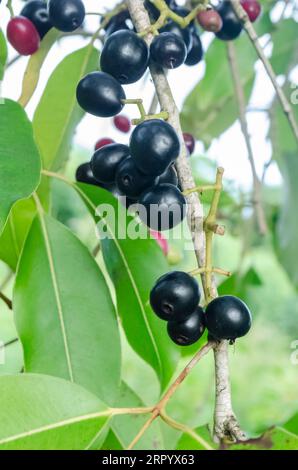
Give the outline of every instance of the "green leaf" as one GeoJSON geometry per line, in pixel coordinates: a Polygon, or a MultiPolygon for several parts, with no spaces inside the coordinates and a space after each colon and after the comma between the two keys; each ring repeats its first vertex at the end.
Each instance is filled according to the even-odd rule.
{"type": "Polygon", "coordinates": [[[98,435],[108,419],[106,407],[101,403],[97,397],[80,387],[67,381],[42,375],[24,374],[17,376],[6,376],[0,377],[0,450],[79,450],[89,448],[94,438],[98,435]]]}
{"type": "Polygon", "coordinates": [[[36,53],[31,56],[28,62],[26,70],[23,78],[21,95],[18,101],[24,108],[28,103],[32,97],[37,87],[39,81],[41,68],[51,48],[56,41],[60,34],[58,30],[51,28],[42,41],[40,47],[36,53]]]}
{"type": "Polygon", "coordinates": [[[298,435],[293,433],[282,427],[278,426],[268,431],[258,438],[254,439],[250,439],[243,443],[229,446],[229,450],[298,450],[298,435]]]}
{"type": "Polygon", "coordinates": [[[239,275],[239,273],[235,273],[230,277],[220,284],[218,290],[220,295],[234,295],[240,298],[245,302],[249,302],[251,295],[251,289],[257,288],[263,285],[262,280],[257,272],[254,267],[250,267],[243,275],[239,275]]]}
{"type": "Polygon", "coordinates": [[[218,447],[213,441],[208,430],[207,426],[203,426],[194,430],[191,435],[184,433],[178,442],[177,446],[177,450],[204,450],[217,449],[218,447]]]}
{"type": "Polygon", "coordinates": [[[98,67],[98,51],[91,45],[87,46],[69,55],[59,64],[50,77],[43,95],[34,115],[33,124],[35,137],[41,152],[44,168],[57,170],[62,166],[68,157],[69,152],[75,129],[84,115],[84,111],[78,106],[76,98],[76,88],[78,83],[82,76],[98,67]]]}
{"type": "Polygon", "coordinates": [[[40,157],[33,138],[32,127],[23,108],[18,104],[10,100],[5,99],[4,103],[0,105],[0,211],[0,234],[1,234],[11,209],[15,202],[21,199],[25,199],[31,195],[38,185],[40,180],[40,157]]]}
{"type": "MultiPolygon", "coordinates": [[[[4,229],[0,237],[0,259],[3,261],[14,271],[16,270],[17,264],[26,238],[33,220],[36,214],[36,205],[32,196],[31,198],[19,201],[13,206],[4,229]]],[[[37,192],[44,208],[48,208],[49,204],[49,189],[48,180],[42,177],[42,181],[38,188],[37,192]]]]}
{"type": "Polygon", "coordinates": [[[112,403],[118,394],[121,360],[119,331],[114,309],[108,288],[97,264],[85,246],[64,226],[47,215],[44,214],[34,220],[23,249],[17,274],[14,296],[14,306],[17,329],[24,348],[25,368],[26,372],[44,373],[67,379],[83,386],[97,395],[106,402],[112,403]]]}
{"type": "Polygon", "coordinates": [[[23,358],[22,349],[20,343],[17,339],[17,334],[12,313],[9,309],[4,307],[2,302],[0,313],[0,375],[9,374],[15,374],[20,372],[23,366],[23,358]]]}
{"type": "Polygon", "coordinates": [[[0,30],[0,81],[3,79],[6,61],[7,61],[7,57],[8,53],[6,40],[4,35],[1,29],[0,30]]]}
{"type": "Polygon", "coordinates": [[[282,74],[286,75],[289,71],[291,67],[294,67],[297,61],[296,57],[298,46],[298,40],[297,29],[298,25],[296,21],[292,19],[287,19],[277,24],[278,26],[272,35],[273,45],[273,51],[271,59],[271,63],[275,72],[277,75],[282,74]]]}
{"type": "MultiPolygon", "coordinates": [[[[148,419],[148,415],[121,415],[113,417],[110,425],[115,437],[123,449],[126,449],[143,426],[148,419]]],[[[135,450],[160,449],[164,449],[163,437],[161,431],[160,426],[158,421],[155,421],[150,427],[144,435],[138,442],[134,448],[135,450]]],[[[142,407],[146,406],[142,401],[128,385],[122,382],[119,397],[117,403],[117,408],[142,407]]]]}
{"type": "MultiPolygon", "coordinates": [[[[97,221],[96,210],[101,203],[106,206],[98,209],[103,223],[107,226],[108,237],[102,240],[102,249],[105,263],[116,290],[118,312],[128,340],[133,349],[148,363],[154,368],[164,388],[168,382],[176,368],[179,355],[179,348],[170,341],[166,333],[166,324],[154,315],[149,304],[149,293],[157,278],[169,270],[163,254],[154,240],[137,238],[132,240],[127,232],[127,228],[130,223],[135,223],[122,206],[109,192],[89,185],[80,184],[75,186],[82,197],[93,216],[97,221]]],[[[145,230],[144,226],[140,225],[140,230],[145,230]]]]}
{"type": "MultiPolygon", "coordinates": [[[[227,47],[226,42],[214,39],[207,51],[206,56],[206,70],[204,78],[199,82],[187,98],[184,104],[182,112],[182,123],[184,131],[191,132],[198,139],[202,141],[208,146],[214,138],[218,137],[235,122],[238,116],[238,110],[232,78],[227,56],[227,47]]],[[[250,43],[244,34],[234,43],[236,49],[239,68],[241,71],[241,82],[244,88],[247,99],[252,91],[255,75],[254,64],[256,60],[256,55],[250,43]]]]}

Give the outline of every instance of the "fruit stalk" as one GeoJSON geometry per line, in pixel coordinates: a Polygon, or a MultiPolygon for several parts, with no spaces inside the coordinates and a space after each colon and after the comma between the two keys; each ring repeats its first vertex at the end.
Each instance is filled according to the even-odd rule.
{"type": "Polygon", "coordinates": [[[283,110],[287,118],[296,140],[298,143],[298,126],[291,106],[282,88],[279,86],[276,75],[272,67],[270,62],[265,55],[263,49],[260,44],[257,34],[252,24],[249,19],[248,15],[242,7],[239,0],[230,0],[235,13],[239,19],[242,23],[245,30],[257,53],[270,79],[275,90],[280,103],[283,110]]]}
{"type": "MultiPolygon", "coordinates": [[[[218,440],[226,439],[228,434],[232,440],[240,440],[244,437],[232,410],[228,366],[228,343],[223,340],[214,350],[215,359],[216,387],[216,401],[214,429],[218,440]]],[[[187,150],[185,146],[180,121],[179,111],[174,100],[168,81],[163,69],[154,64],[150,64],[150,71],[161,108],[169,113],[169,117],[168,122],[174,127],[181,141],[181,151],[176,165],[183,191],[188,191],[195,187],[195,184],[190,165],[188,161],[187,150]]],[[[188,208],[188,221],[192,235],[195,255],[198,263],[198,268],[205,267],[205,246],[204,217],[203,208],[197,193],[192,193],[187,196],[188,208]]],[[[126,0],[130,14],[138,32],[144,31],[150,31],[150,21],[143,0],[126,0]]],[[[149,32],[145,37],[146,42],[150,45],[154,37],[153,33],[149,32]]],[[[205,295],[207,294],[205,274],[202,274],[202,279],[205,295]]],[[[213,276],[212,283],[214,286],[214,293],[217,294],[213,276]]]]}

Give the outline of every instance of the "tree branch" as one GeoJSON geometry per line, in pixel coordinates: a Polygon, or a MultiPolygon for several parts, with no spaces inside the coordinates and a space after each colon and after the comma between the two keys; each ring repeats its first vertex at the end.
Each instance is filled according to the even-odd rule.
{"type": "MultiPolygon", "coordinates": [[[[150,70],[151,74],[161,108],[169,113],[169,123],[174,127],[181,141],[181,151],[176,166],[183,191],[191,190],[195,185],[190,165],[187,156],[187,151],[184,142],[180,121],[179,112],[174,99],[166,76],[163,69],[154,64],[150,64],[150,70]]],[[[216,394],[217,406],[222,401],[222,416],[215,412],[215,431],[219,440],[226,438],[226,430],[229,429],[232,440],[243,439],[243,434],[236,420],[235,415],[230,411],[232,410],[230,389],[228,389],[224,400],[221,400],[221,395],[220,391],[226,384],[229,380],[228,370],[225,368],[221,374],[216,366],[216,394]],[[225,422],[225,433],[221,425],[223,418],[225,422]]],[[[188,210],[188,221],[192,237],[194,247],[194,251],[199,268],[205,267],[205,246],[204,217],[203,208],[197,193],[192,193],[187,196],[188,210]]],[[[144,31],[150,27],[150,22],[148,14],[144,6],[143,0],[126,0],[130,14],[138,32],[144,31]]],[[[216,363],[228,364],[228,343],[224,340],[214,351],[216,363]]],[[[205,274],[202,274],[202,281],[206,298],[208,298],[208,293],[205,278],[205,274]]],[[[149,33],[144,37],[149,46],[153,39],[153,35],[149,33]]],[[[213,277],[214,294],[218,294],[217,293],[213,277]]]]}
{"type": "Polygon", "coordinates": [[[0,293],[0,298],[7,306],[11,311],[12,309],[12,302],[6,295],[1,292],[0,293]]]}
{"type": "Polygon", "coordinates": [[[278,84],[276,75],[269,61],[266,57],[262,48],[255,30],[252,24],[249,19],[248,15],[242,7],[239,0],[230,0],[235,13],[239,19],[242,23],[244,28],[258,55],[263,64],[275,90],[283,110],[288,120],[293,133],[296,140],[298,143],[298,127],[293,111],[289,102],[283,90],[278,84]]]}
{"type": "Polygon", "coordinates": [[[236,95],[236,98],[239,110],[239,116],[241,128],[246,145],[249,161],[251,168],[253,180],[253,199],[256,218],[260,234],[265,236],[268,230],[265,214],[262,203],[261,183],[256,170],[253,151],[251,143],[246,115],[246,109],[245,96],[240,76],[235,46],[230,40],[227,44],[227,52],[236,95]]]}

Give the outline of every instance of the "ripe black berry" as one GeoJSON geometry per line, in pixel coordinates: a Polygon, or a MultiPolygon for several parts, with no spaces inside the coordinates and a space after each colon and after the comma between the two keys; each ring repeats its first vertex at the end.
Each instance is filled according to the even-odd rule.
{"type": "Polygon", "coordinates": [[[178,271],[174,271],[164,275],[158,279],[150,294],[150,304],[157,316],[166,321],[184,321],[197,309],[200,299],[200,291],[199,286],[195,278],[184,272],[178,271]]]}
{"type": "Polygon", "coordinates": [[[203,309],[201,307],[197,307],[197,309],[191,314],[185,320],[180,322],[176,321],[169,321],[167,328],[168,333],[171,339],[177,344],[181,346],[188,346],[193,344],[197,342],[203,334],[205,330],[205,317],[203,309]]]}
{"type": "Polygon", "coordinates": [[[186,214],[186,201],[183,195],[177,187],[170,184],[160,184],[143,192],[139,200],[139,206],[138,210],[140,219],[149,227],[154,230],[161,231],[168,230],[179,224],[184,218],[186,214]]]}
{"type": "Polygon", "coordinates": [[[122,84],[130,84],[135,82],[141,78],[147,69],[149,58],[149,52],[148,47],[144,40],[132,31],[124,30],[120,30],[109,36],[104,45],[101,55],[100,62],[101,70],[113,76],[122,84]]]}
{"type": "Polygon", "coordinates": [[[185,43],[180,37],[172,33],[164,32],[155,37],[150,47],[150,56],[152,60],[160,65],[164,68],[173,69],[178,67],[183,64],[185,60],[187,55],[187,51],[185,43]]]}
{"type": "Polygon", "coordinates": [[[117,168],[116,175],[116,183],[121,192],[127,196],[131,198],[138,198],[142,194],[144,190],[155,185],[158,179],[157,177],[145,175],[139,171],[135,164],[134,160],[130,157],[128,157],[121,162],[117,168]]]}
{"type": "Polygon", "coordinates": [[[178,24],[171,20],[167,22],[167,24],[160,29],[160,33],[165,32],[170,32],[176,35],[181,38],[184,42],[188,51],[189,51],[192,46],[192,39],[191,30],[188,28],[181,28],[178,24]]]}
{"type": "Polygon", "coordinates": [[[37,30],[32,22],[28,18],[20,16],[16,16],[10,20],[7,26],[7,38],[10,43],[19,54],[24,56],[31,55],[37,51],[39,47],[40,43],[40,38],[37,30]]]}
{"type": "Polygon", "coordinates": [[[159,178],[159,184],[170,184],[176,186],[178,186],[178,177],[177,172],[174,167],[174,165],[170,165],[165,171],[165,172],[160,175],[159,178]]]}
{"type": "Polygon", "coordinates": [[[85,76],[79,83],[77,87],[77,100],[80,106],[87,112],[96,116],[103,117],[110,117],[120,113],[124,105],[122,101],[126,98],[124,90],[115,78],[103,72],[92,72],[85,76]]]}
{"type": "Polygon", "coordinates": [[[203,49],[201,41],[199,36],[196,32],[192,32],[192,46],[189,51],[185,61],[185,65],[192,66],[197,64],[202,60],[203,56],[203,49]]]}
{"type": "Polygon", "coordinates": [[[111,144],[103,147],[96,151],[93,156],[91,160],[91,168],[95,179],[102,183],[113,183],[115,180],[117,167],[122,160],[129,156],[129,149],[127,146],[120,144],[111,144]]]}
{"type": "MultiPolygon", "coordinates": [[[[124,10],[113,16],[105,27],[105,31],[107,36],[108,36],[119,30],[133,30],[133,26],[130,15],[128,11],[129,10],[124,10]]],[[[104,15],[101,19],[101,24],[105,19],[104,15]]]]}
{"type": "Polygon", "coordinates": [[[239,298],[232,296],[221,296],[210,302],[206,310],[206,325],[210,334],[215,338],[219,340],[234,340],[247,334],[250,329],[252,320],[250,311],[246,305],[239,298]]]}
{"type": "Polygon", "coordinates": [[[242,30],[242,25],[236,15],[229,1],[226,0],[221,3],[217,9],[217,11],[221,17],[222,21],[223,21],[223,25],[220,31],[216,35],[219,39],[226,40],[232,40],[237,38],[240,34],[242,30]]]}
{"type": "Polygon", "coordinates": [[[131,122],[128,117],[127,117],[123,115],[118,115],[120,116],[115,116],[113,121],[116,128],[121,132],[125,133],[129,133],[129,132],[131,128],[131,122]]]}
{"type": "Polygon", "coordinates": [[[180,150],[180,143],[177,134],[171,125],[164,121],[156,119],[143,122],[135,128],[131,136],[130,145],[131,155],[140,171],[146,174],[157,176],[162,174],[171,163],[178,157],[180,150]]]}
{"type": "Polygon", "coordinates": [[[100,183],[94,178],[92,170],[90,165],[90,161],[82,164],[77,168],[76,173],[76,181],[79,182],[96,186],[101,187],[105,189],[110,190],[110,186],[100,183]]]}
{"type": "Polygon", "coordinates": [[[29,19],[33,23],[37,30],[41,39],[44,37],[47,32],[51,29],[52,25],[49,19],[49,17],[46,3],[42,0],[32,0],[27,2],[21,11],[20,15],[25,17],[29,19]]]}
{"type": "Polygon", "coordinates": [[[59,30],[65,32],[70,32],[75,30],[82,25],[85,17],[85,8],[83,2],[80,0],[49,0],[48,5],[49,18],[52,24],[59,30]]]}

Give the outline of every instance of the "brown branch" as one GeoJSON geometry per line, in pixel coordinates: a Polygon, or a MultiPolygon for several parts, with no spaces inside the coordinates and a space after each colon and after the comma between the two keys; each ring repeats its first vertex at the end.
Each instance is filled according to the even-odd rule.
{"type": "Polygon", "coordinates": [[[6,295],[1,292],[0,293],[0,298],[7,306],[11,311],[13,307],[12,306],[12,302],[6,295]]]}
{"type": "Polygon", "coordinates": [[[253,179],[253,199],[256,218],[260,234],[265,236],[268,230],[262,200],[262,186],[256,170],[254,156],[249,133],[246,115],[246,108],[245,95],[241,81],[235,46],[230,40],[227,44],[227,50],[230,67],[234,85],[239,112],[239,118],[242,132],[246,146],[253,179]]]}
{"type": "MultiPolygon", "coordinates": [[[[174,100],[168,81],[163,69],[154,64],[150,64],[150,70],[152,78],[159,101],[162,110],[169,112],[168,122],[174,127],[181,141],[181,151],[176,166],[183,191],[191,190],[195,185],[183,137],[180,121],[179,111],[174,100]]],[[[204,217],[203,208],[197,193],[191,193],[186,197],[188,205],[188,221],[192,237],[194,247],[194,251],[198,264],[198,268],[205,267],[205,248],[204,217]]],[[[221,422],[225,418],[227,428],[230,421],[231,423],[231,436],[236,440],[243,438],[243,434],[238,424],[234,415],[231,415],[231,395],[226,394],[222,405],[222,413],[221,418],[217,413],[215,416],[215,427],[218,439],[223,439],[225,435],[221,430],[221,422]]],[[[150,22],[148,14],[144,6],[143,0],[126,0],[131,17],[138,32],[150,29],[150,22]]],[[[218,362],[228,362],[228,343],[223,341],[220,348],[215,348],[215,356],[219,355],[218,362]]],[[[221,386],[222,374],[216,378],[217,389],[216,392],[216,400],[221,400],[221,386]]],[[[202,274],[202,282],[206,298],[208,295],[205,279],[205,274],[202,274]]],[[[153,39],[152,33],[148,33],[145,38],[149,46],[153,39]]],[[[213,293],[217,295],[214,278],[212,276],[212,283],[214,287],[213,293]]],[[[229,380],[227,376],[224,381],[229,380]]]]}
{"type": "Polygon", "coordinates": [[[262,62],[275,90],[280,103],[283,110],[288,120],[296,141],[298,141],[298,126],[291,106],[282,88],[278,84],[276,75],[272,67],[270,62],[265,55],[263,49],[260,44],[258,37],[254,28],[252,24],[249,19],[248,15],[242,7],[239,0],[230,0],[235,13],[239,19],[242,23],[245,30],[250,40],[254,46],[258,56],[261,61],[262,62]]]}

